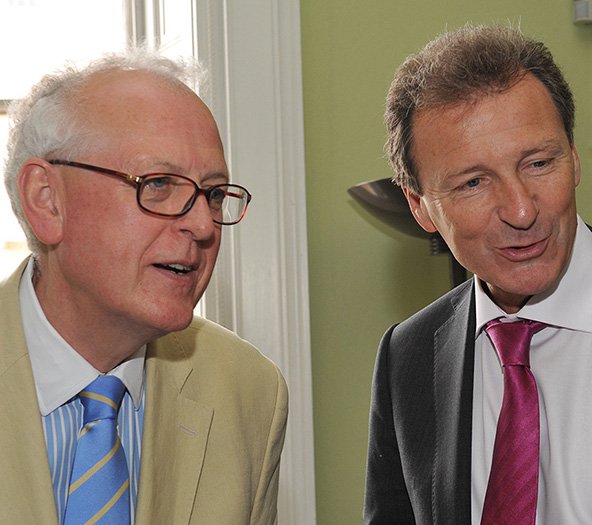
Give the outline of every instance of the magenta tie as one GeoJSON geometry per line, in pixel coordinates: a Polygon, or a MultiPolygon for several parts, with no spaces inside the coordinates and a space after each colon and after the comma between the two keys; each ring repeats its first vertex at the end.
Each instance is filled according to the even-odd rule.
{"type": "Polygon", "coordinates": [[[485,329],[498,354],[504,370],[504,396],[498,422],[494,446],[492,463],[481,521],[481,525],[531,525],[535,524],[538,487],[539,459],[539,406],[536,382],[530,370],[529,350],[532,336],[547,325],[543,323],[525,320],[514,322],[503,322],[495,320],[488,323],[485,329]]]}

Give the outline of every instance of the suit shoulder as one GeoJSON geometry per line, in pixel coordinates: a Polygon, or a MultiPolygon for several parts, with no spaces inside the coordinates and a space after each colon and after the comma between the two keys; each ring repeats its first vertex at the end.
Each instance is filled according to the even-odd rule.
{"type": "Polygon", "coordinates": [[[434,332],[448,319],[461,309],[466,308],[468,311],[473,295],[473,281],[469,280],[456,287],[434,301],[402,322],[392,325],[385,334],[385,337],[402,340],[411,339],[420,339],[424,337],[432,337],[434,332]]]}
{"type": "Polygon", "coordinates": [[[455,337],[454,347],[461,351],[467,340],[467,334],[471,331],[474,315],[471,311],[473,300],[473,285],[471,280],[460,285],[399,324],[392,325],[383,336],[378,349],[375,367],[375,379],[386,373],[389,377],[389,384],[403,390],[409,387],[409,383],[428,385],[431,381],[436,337],[455,337]]]}
{"type": "Polygon", "coordinates": [[[281,375],[276,365],[266,356],[254,346],[231,331],[209,320],[199,317],[195,317],[190,325],[186,329],[167,335],[162,341],[174,340],[175,344],[180,346],[186,356],[195,363],[207,362],[208,366],[219,366],[227,371],[236,370],[237,372],[250,370],[260,374],[281,375]]]}

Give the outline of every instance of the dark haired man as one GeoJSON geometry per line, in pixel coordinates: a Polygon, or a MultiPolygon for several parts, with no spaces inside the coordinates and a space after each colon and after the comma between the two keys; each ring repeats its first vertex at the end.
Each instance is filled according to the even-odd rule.
{"type": "Polygon", "coordinates": [[[575,189],[580,179],[580,165],[573,139],[574,106],[570,89],[546,47],[507,27],[466,27],[439,37],[403,63],[395,74],[387,100],[388,153],[395,172],[395,182],[401,185],[415,219],[426,231],[440,233],[459,262],[475,276],[385,334],[379,349],[373,386],[364,517],[367,524],[466,524],[586,523],[592,515],[591,436],[592,382],[588,381],[592,362],[592,286],[587,276],[592,255],[592,234],[576,213],[575,189]]]}

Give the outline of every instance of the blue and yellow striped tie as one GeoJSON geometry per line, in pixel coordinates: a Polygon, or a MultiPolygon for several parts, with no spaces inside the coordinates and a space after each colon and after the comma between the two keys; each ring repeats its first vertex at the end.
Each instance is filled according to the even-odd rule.
{"type": "Polygon", "coordinates": [[[129,475],[124,451],[117,433],[117,414],[125,389],[121,380],[114,376],[100,376],[78,394],[84,408],[83,427],[80,433],[75,455],[64,521],[64,525],[76,525],[100,523],[117,525],[130,523],[129,490],[129,475]]]}

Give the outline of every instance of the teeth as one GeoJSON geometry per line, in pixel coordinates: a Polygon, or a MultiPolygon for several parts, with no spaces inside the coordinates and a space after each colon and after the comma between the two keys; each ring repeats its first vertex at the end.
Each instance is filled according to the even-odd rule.
{"type": "Polygon", "coordinates": [[[169,267],[179,271],[182,271],[187,272],[191,270],[191,268],[180,264],[170,264],[169,267]]]}
{"type": "Polygon", "coordinates": [[[174,263],[170,264],[155,264],[155,266],[164,269],[175,272],[176,273],[187,273],[193,270],[194,269],[190,266],[186,266],[181,264],[174,263]]]}

